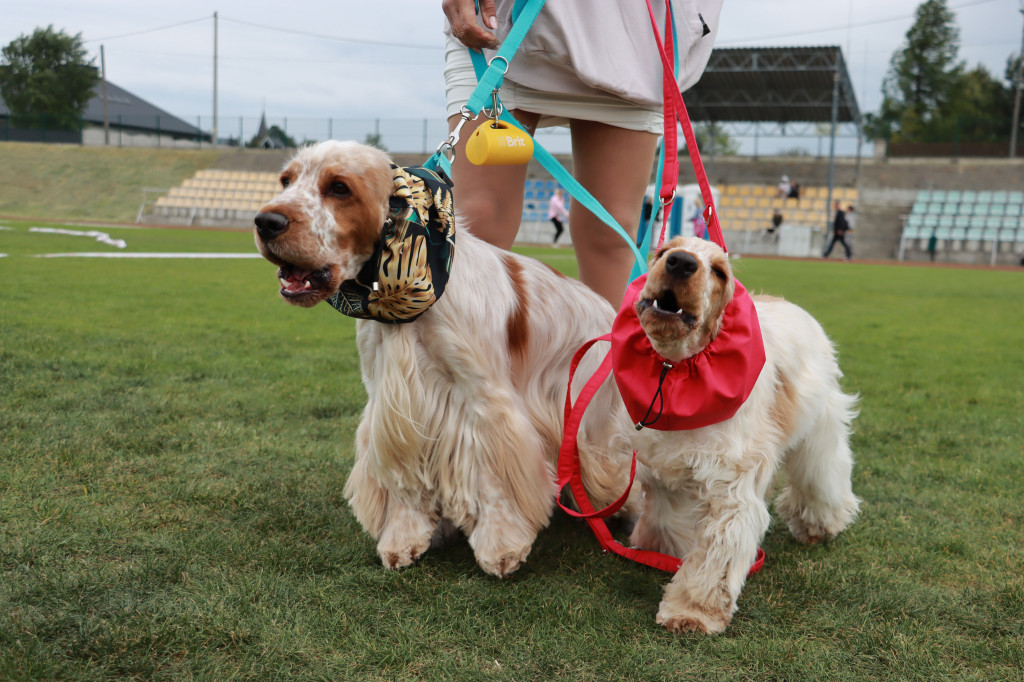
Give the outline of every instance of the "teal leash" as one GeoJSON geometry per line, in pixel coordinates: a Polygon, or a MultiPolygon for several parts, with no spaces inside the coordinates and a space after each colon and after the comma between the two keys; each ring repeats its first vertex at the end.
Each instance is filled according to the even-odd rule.
{"type": "MultiPolygon", "coordinates": [[[[451,159],[446,152],[454,153],[453,148],[461,128],[464,123],[477,117],[486,104],[492,102],[494,90],[500,90],[505,73],[511,60],[544,4],[545,0],[517,0],[513,13],[515,20],[511,29],[498,52],[488,64],[481,51],[468,49],[479,82],[462,111],[462,118],[449,139],[443,142],[424,166],[433,169],[440,168],[451,177],[451,159]]],[[[534,157],[570,194],[574,199],[591,212],[626,241],[633,253],[635,261],[634,271],[647,272],[646,260],[635,242],[610,214],[544,147],[534,140],[534,157]]],[[[517,120],[506,112],[492,112],[501,120],[529,134],[517,120]]]]}

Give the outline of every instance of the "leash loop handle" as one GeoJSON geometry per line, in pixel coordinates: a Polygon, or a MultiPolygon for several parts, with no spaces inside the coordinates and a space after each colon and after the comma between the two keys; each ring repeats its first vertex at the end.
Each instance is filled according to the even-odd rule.
{"type": "Polygon", "coordinates": [[[610,333],[591,340],[582,346],[575,354],[570,365],[570,375],[564,410],[564,433],[558,459],[557,484],[559,492],[558,505],[568,514],[577,518],[588,519],[605,518],[619,511],[628,499],[634,478],[637,463],[636,452],[633,452],[629,483],[624,493],[616,500],[602,510],[595,510],[589,500],[582,482],[582,473],[579,460],[578,433],[586,407],[611,372],[612,361],[610,353],[606,355],[597,371],[588,379],[574,405],[571,398],[572,381],[579,364],[590,348],[598,341],[610,341],[610,333]],[[561,502],[561,494],[568,485],[580,510],[578,513],[561,502]]]}

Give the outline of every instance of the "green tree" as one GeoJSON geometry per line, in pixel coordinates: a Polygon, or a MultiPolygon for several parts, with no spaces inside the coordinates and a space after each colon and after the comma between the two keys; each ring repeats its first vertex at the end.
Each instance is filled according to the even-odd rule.
{"type": "Polygon", "coordinates": [[[963,62],[958,62],[959,30],[945,0],[926,0],[916,10],[914,23],[907,32],[905,45],[893,55],[883,86],[883,101],[878,114],[868,114],[865,129],[869,137],[907,141],[933,141],[941,127],[934,124],[955,91],[964,69],[963,62]]]}
{"type": "Polygon", "coordinates": [[[42,125],[53,128],[73,129],[78,127],[81,116],[92,96],[92,91],[100,79],[96,69],[89,63],[80,34],[71,36],[62,31],[56,31],[51,25],[45,29],[37,28],[31,36],[22,35],[3,48],[0,63],[0,93],[11,111],[14,125],[30,127],[42,125]]]}
{"type": "Polygon", "coordinates": [[[1004,142],[1009,138],[1013,104],[1013,83],[1005,84],[991,75],[984,66],[979,65],[969,71],[964,72],[954,85],[951,96],[942,106],[933,126],[933,133],[938,139],[977,142],[1004,142]]]}
{"type": "Polygon", "coordinates": [[[364,140],[365,144],[375,147],[383,151],[387,151],[387,148],[384,144],[382,135],[378,133],[367,133],[364,140]]]}
{"type": "Polygon", "coordinates": [[[246,147],[278,146],[286,148],[295,148],[299,146],[297,142],[290,136],[279,126],[275,124],[265,130],[261,129],[248,143],[246,147]]]}
{"type": "MultiPolygon", "coordinates": [[[[736,154],[739,150],[739,142],[732,138],[724,127],[712,122],[694,124],[694,135],[698,148],[702,154],[709,154],[713,153],[720,156],[736,154]]],[[[679,135],[680,149],[680,154],[686,153],[685,141],[681,131],[679,135]]]]}

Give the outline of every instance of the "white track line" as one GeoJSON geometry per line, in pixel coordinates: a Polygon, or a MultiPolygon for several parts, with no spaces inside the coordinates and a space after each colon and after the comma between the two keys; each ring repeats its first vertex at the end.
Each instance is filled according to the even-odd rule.
{"type": "Polygon", "coordinates": [[[36,258],[107,258],[170,259],[261,259],[261,255],[257,253],[190,253],[156,252],[81,252],[79,253],[67,253],[37,254],[36,258]]]}
{"type": "Polygon", "coordinates": [[[40,227],[30,227],[29,232],[71,236],[79,236],[92,238],[99,242],[103,243],[123,249],[127,246],[125,240],[114,239],[107,233],[96,230],[85,231],[62,228],[40,227]]]}

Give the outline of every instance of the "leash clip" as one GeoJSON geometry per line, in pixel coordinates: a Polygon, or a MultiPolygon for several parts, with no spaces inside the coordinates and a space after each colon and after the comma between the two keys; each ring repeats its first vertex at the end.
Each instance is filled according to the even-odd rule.
{"type": "Polygon", "coordinates": [[[454,160],[455,154],[455,146],[458,142],[460,138],[460,131],[468,121],[476,119],[478,115],[473,113],[465,104],[460,111],[460,120],[456,125],[447,139],[440,143],[435,152],[444,156],[450,162],[454,160]]]}
{"type": "Polygon", "coordinates": [[[492,119],[493,121],[492,127],[496,126],[499,118],[504,110],[502,105],[498,97],[499,89],[495,88],[491,92],[492,105],[490,109],[484,107],[481,112],[492,119]]]}

